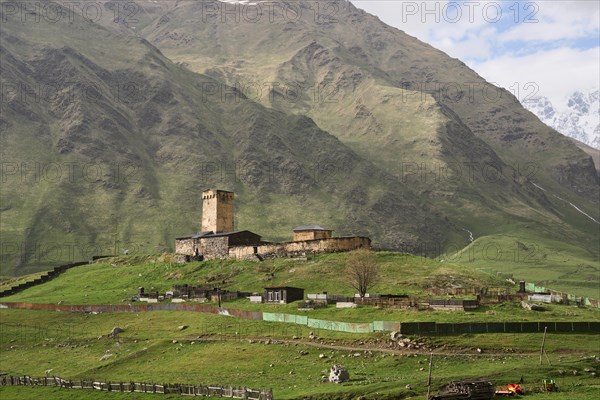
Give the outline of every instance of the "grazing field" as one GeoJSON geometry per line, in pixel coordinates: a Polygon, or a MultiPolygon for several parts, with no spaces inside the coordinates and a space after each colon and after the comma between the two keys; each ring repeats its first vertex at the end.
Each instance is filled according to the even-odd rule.
{"type": "MultiPolygon", "coordinates": [[[[191,313],[167,312],[86,315],[36,311],[0,310],[2,325],[0,369],[15,374],[41,376],[48,370],[53,374],[71,379],[93,378],[106,380],[239,385],[254,387],[272,387],[277,399],[355,399],[361,394],[370,399],[421,398],[426,388],[428,352],[392,348],[387,334],[352,335],[326,331],[313,332],[318,337],[310,340],[306,329],[284,330],[285,324],[271,324],[263,322],[235,321],[227,317],[191,313]],[[341,364],[349,369],[352,381],[339,385],[323,382],[323,376],[332,364],[341,364]],[[114,325],[126,330],[115,339],[106,337],[114,325]],[[184,331],[177,328],[182,325],[189,325],[184,331]]],[[[524,379],[528,390],[536,388],[544,377],[551,376],[558,380],[562,392],[552,399],[587,398],[597,389],[598,379],[590,373],[598,373],[599,335],[554,334],[547,337],[547,349],[552,366],[539,365],[540,334],[489,335],[462,335],[424,339],[434,355],[434,389],[453,379],[474,378],[489,379],[500,385],[524,379]]],[[[55,389],[25,388],[1,388],[2,398],[28,397],[27,393],[55,393],[55,389]]],[[[81,391],[71,394],[65,389],[60,398],[95,399],[99,393],[81,391]]],[[[544,400],[543,394],[531,397],[544,400]]],[[[136,394],[132,398],[147,398],[136,394]]]]}
{"type": "MultiPolygon", "coordinates": [[[[51,303],[72,304],[120,304],[129,303],[139,287],[144,287],[147,292],[166,292],[176,284],[203,284],[219,286],[224,290],[237,290],[262,294],[264,285],[287,285],[305,288],[305,294],[324,292],[352,296],[354,292],[344,274],[347,254],[321,255],[307,261],[282,259],[270,260],[260,263],[223,260],[177,264],[173,255],[164,254],[158,256],[113,258],[100,260],[96,263],[70,269],[54,280],[2,299],[9,302],[51,303]]],[[[544,320],[555,321],[593,321],[598,319],[599,310],[558,305],[547,305],[544,314],[523,310],[518,303],[505,303],[486,305],[470,312],[419,311],[369,307],[360,307],[356,309],[336,309],[334,305],[310,311],[299,311],[296,303],[277,305],[251,304],[246,298],[222,303],[224,307],[305,315],[314,318],[350,322],[371,322],[375,320],[459,322],[532,321],[544,320]]],[[[377,252],[377,262],[381,269],[381,280],[371,291],[378,293],[406,294],[418,299],[426,299],[432,296],[427,290],[431,288],[466,287],[490,287],[505,288],[516,291],[518,286],[498,277],[457,264],[393,252],[377,252]]],[[[444,296],[433,296],[437,298],[451,298],[444,296]]]]}
{"type": "MultiPolygon", "coordinates": [[[[310,293],[328,292],[350,296],[355,293],[344,275],[347,253],[320,255],[307,261],[284,259],[269,260],[262,262],[237,262],[233,260],[216,260],[183,264],[176,263],[174,255],[166,254],[155,256],[126,257],[102,259],[93,264],[71,269],[62,274],[60,278],[6,298],[7,301],[55,302],[60,300],[85,304],[107,303],[116,304],[136,294],[139,286],[145,287],[147,292],[170,290],[174,284],[200,284],[204,283],[218,285],[228,290],[254,291],[262,293],[264,285],[290,285],[304,288],[310,293]]],[[[400,253],[377,252],[377,262],[381,268],[381,280],[372,290],[379,293],[400,293],[414,295],[421,295],[429,287],[474,286],[489,286],[512,287],[507,282],[468,267],[400,253]]]]}
{"type": "Polygon", "coordinates": [[[528,234],[496,235],[481,237],[457,253],[450,255],[446,258],[464,266],[470,266],[480,270],[494,271],[514,275],[515,279],[522,279],[549,288],[574,294],[578,296],[584,296],[600,299],[600,265],[598,259],[598,243],[589,247],[597,252],[577,248],[567,243],[528,234]]]}
{"type": "MultiPolygon", "coordinates": [[[[558,394],[530,394],[531,399],[575,400],[594,398],[600,389],[600,334],[550,333],[546,340],[547,360],[540,366],[539,353],[542,335],[538,333],[439,335],[411,338],[420,348],[406,348],[391,340],[389,332],[367,333],[345,333],[292,324],[249,320],[200,312],[167,311],[105,313],[85,313],[0,309],[0,371],[15,375],[44,376],[45,372],[68,379],[94,378],[99,380],[230,385],[273,389],[275,399],[344,400],[367,399],[371,400],[422,399],[426,393],[429,353],[433,354],[433,392],[451,380],[482,378],[500,385],[522,380],[529,393],[538,392],[542,378],[555,377],[561,390],[558,394]],[[327,383],[328,369],[335,364],[344,365],[350,372],[351,381],[341,384],[327,383]],[[114,339],[108,335],[115,326],[125,330],[114,339]]],[[[353,291],[344,278],[346,254],[323,255],[306,261],[281,259],[257,263],[226,260],[177,264],[171,254],[158,256],[113,258],[71,269],[51,281],[2,299],[6,302],[81,304],[128,304],[140,285],[149,290],[163,292],[180,283],[197,284],[214,283],[225,289],[260,292],[266,285],[291,285],[305,288],[305,293],[327,292],[352,296],[353,291]]],[[[223,307],[298,314],[339,321],[369,322],[374,320],[457,322],[510,321],[598,321],[599,310],[561,305],[549,305],[544,313],[526,311],[517,303],[502,303],[467,312],[441,312],[382,309],[368,306],[339,310],[332,306],[311,311],[297,311],[297,302],[285,305],[251,304],[246,298],[224,303],[223,307]]],[[[515,287],[503,279],[456,264],[395,253],[379,252],[377,258],[383,280],[373,291],[381,293],[407,294],[420,299],[428,298],[431,287],[515,287]]],[[[83,390],[33,387],[1,387],[1,399],[41,398],[68,399],[126,398],[131,399],[176,398],[172,395],[120,394],[83,390]]]]}

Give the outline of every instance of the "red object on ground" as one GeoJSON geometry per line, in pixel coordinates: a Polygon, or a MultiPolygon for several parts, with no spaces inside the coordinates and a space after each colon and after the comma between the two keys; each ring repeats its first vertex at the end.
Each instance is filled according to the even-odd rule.
{"type": "Polygon", "coordinates": [[[507,389],[513,393],[522,395],[525,394],[525,391],[521,388],[519,384],[508,384],[507,389]]]}
{"type": "Polygon", "coordinates": [[[521,395],[525,394],[525,392],[523,388],[521,388],[519,384],[508,384],[507,386],[498,388],[495,393],[497,395],[505,395],[509,396],[516,395],[516,394],[521,395]]]}

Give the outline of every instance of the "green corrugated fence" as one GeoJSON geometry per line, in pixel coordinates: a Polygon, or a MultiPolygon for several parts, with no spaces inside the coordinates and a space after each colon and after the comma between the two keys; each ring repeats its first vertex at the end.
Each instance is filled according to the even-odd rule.
{"type": "Polygon", "coordinates": [[[373,327],[373,323],[354,323],[313,319],[300,315],[277,313],[271,313],[263,312],[263,321],[292,323],[306,326],[311,328],[329,330],[353,333],[369,333],[374,331],[373,327]]]}
{"type": "Polygon", "coordinates": [[[330,330],[352,333],[369,333],[374,331],[373,327],[373,323],[357,323],[343,322],[312,319],[308,318],[308,326],[312,328],[330,330]]]}
{"type": "Polygon", "coordinates": [[[308,325],[308,317],[304,316],[291,314],[275,313],[271,313],[263,312],[263,321],[280,322],[293,323],[303,325],[308,325]]]}
{"type": "Polygon", "coordinates": [[[314,319],[299,315],[271,313],[263,313],[263,321],[292,323],[306,326],[310,328],[352,333],[366,333],[386,331],[398,331],[404,334],[453,334],[476,333],[528,333],[543,332],[546,326],[549,332],[593,332],[600,333],[600,322],[497,322],[461,323],[412,322],[386,321],[376,321],[369,323],[355,323],[314,319]]]}

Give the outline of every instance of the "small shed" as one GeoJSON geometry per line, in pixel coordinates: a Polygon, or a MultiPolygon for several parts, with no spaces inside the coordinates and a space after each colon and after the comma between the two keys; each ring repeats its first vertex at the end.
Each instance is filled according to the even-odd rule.
{"type": "Polygon", "coordinates": [[[287,303],[304,299],[304,289],[286,286],[272,286],[263,288],[265,289],[263,298],[265,303],[272,304],[287,304],[287,303]]]}
{"type": "Polygon", "coordinates": [[[293,229],[293,241],[301,241],[321,239],[327,239],[332,237],[332,230],[329,230],[317,225],[310,225],[306,226],[299,226],[293,229]]]}

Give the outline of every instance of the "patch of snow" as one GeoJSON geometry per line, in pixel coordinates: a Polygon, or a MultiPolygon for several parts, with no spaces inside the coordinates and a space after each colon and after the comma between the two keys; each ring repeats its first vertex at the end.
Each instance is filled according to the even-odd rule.
{"type": "Polygon", "coordinates": [[[587,217],[598,224],[600,224],[600,222],[595,219],[580,209],[575,205],[573,203],[569,202],[569,204],[579,212],[587,217]]]}
{"type": "Polygon", "coordinates": [[[472,232],[469,230],[465,228],[462,229],[469,233],[469,241],[472,242],[474,241],[474,237],[472,232]]]}
{"type": "Polygon", "coordinates": [[[532,184],[541,190],[545,192],[546,192],[546,189],[545,189],[533,182],[531,182],[532,184]]]}
{"type": "MultiPolygon", "coordinates": [[[[572,203],[554,194],[552,194],[552,196],[562,201],[566,202],[570,205],[580,213],[588,218],[594,222],[598,224],[600,224],[600,222],[588,214],[572,203]]],[[[545,192],[547,192],[547,190],[533,182],[531,182],[534,186],[545,192]]]]}

